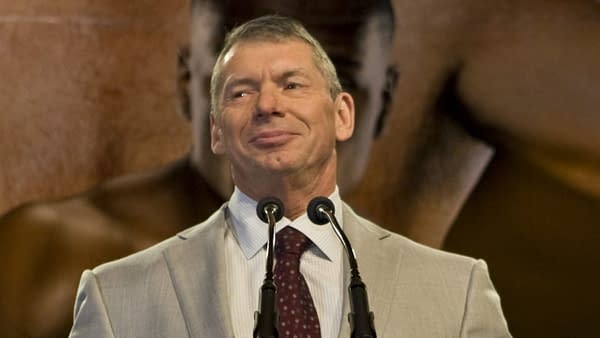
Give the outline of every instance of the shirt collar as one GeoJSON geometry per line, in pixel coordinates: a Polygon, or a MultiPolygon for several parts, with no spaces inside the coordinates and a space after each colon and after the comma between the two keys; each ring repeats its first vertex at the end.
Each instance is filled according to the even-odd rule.
{"type": "MultiPolygon", "coordinates": [[[[234,191],[228,203],[232,218],[232,224],[234,229],[234,233],[243,252],[246,258],[249,259],[256,255],[267,243],[268,235],[267,224],[262,222],[256,214],[257,201],[254,200],[235,187],[234,191]]],[[[293,221],[290,221],[287,217],[283,217],[276,225],[275,231],[278,232],[286,226],[290,226],[300,231],[312,241],[325,258],[330,259],[335,256],[340,244],[330,224],[320,225],[313,224],[309,219],[306,212],[293,221]]],[[[343,227],[342,201],[340,197],[337,185],[334,191],[328,198],[334,203],[336,212],[335,214],[341,227],[343,227]]]]}

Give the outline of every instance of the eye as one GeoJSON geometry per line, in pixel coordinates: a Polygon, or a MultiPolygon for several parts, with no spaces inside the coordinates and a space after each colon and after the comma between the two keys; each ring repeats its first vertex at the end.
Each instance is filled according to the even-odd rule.
{"type": "Polygon", "coordinates": [[[285,84],[285,89],[296,89],[301,87],[302,86],[298,83],[292,82],[285,84]]]}
{"type": "Polygon", "coordinates": [[[234,100],[245,98],[249,96],[253,91],[253,90],[245,88],[244,89],[240,89],[232,90],[230,94],[226,96],[229,98],[227,99],[234,100]]]}

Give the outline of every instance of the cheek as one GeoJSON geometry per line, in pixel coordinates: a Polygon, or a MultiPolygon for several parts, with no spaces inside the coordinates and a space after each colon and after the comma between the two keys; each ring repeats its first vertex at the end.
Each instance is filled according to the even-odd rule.
{"type": "Polygon", "coordinates": [[[335,145],[337,137],[338,122],[336,117],[334,113],[330,113],[327,119],[321,118],[314,122],[319,126],[319,131],[320,135],[318,137],[317,142],[330,142],[335,145]]]}
{"type": "Polygon", "coordinates": [[[222,130],[221,132],[223,139],[224,144],[229,148],[237,144],[242,142],[245,138],[245,133],[247,133],[247,127],[246,129],[247,121],[243,118],[243,114],[237,112],[233,112],[228,114],[227,118],[224,118],[222,122],[222,130]]]}

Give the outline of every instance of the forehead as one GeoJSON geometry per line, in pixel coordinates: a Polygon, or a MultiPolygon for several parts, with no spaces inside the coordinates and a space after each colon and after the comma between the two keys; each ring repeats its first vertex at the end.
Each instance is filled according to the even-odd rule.
{"type": "Polygon", "coordinates": [[[234,44],[230,50],[223,56],[223,67],[224,73],[242,71],[248,73],[257,72],[261,72],[265,70],[284,72],[293,69],[303,70],[305,72],[315,71],[317,70],[315,65],[311,46],[306,42],[297,40],[277,41],[254,41],[245,41],[234,44]]]}

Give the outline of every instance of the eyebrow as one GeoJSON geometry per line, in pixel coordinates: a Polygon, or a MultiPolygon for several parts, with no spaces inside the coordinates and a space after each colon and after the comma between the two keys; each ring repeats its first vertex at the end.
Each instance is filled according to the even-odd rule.
{"type": "Polygon", "coordinates": [[[231,80],[227,81],[223,89],[223,93],[226,93],[234,87],[244,85],[252,86],[256,86],[258,81],[248,77],[241,77],[239,78],[235,78],[231,80]]]}
{"type": "Polygon", "coordinates": [[[302,76],[308,78],[310,78],[309,77],[306,71],[302,68],[296,68],[294,69],[288,70],[284,72],[279,76],[281,79],[285,79],[294,76],[302,76]]]}
{"type": "MultiPolygon", "coordinates": [[[[243,77],[235,78],[227,80],[223,89],[223,93],[227,93],[233,87],[246,85],[251,86],[256,86],[259,81],[256,80],[250,77],[243,77]]],[[[281,75],[277,76],[277,80],[281,80],[289,78],[295,76],[301,76],[306,78],[310,78],[306,71],[302,67],[296,68],[284,71],[281,75]]]]}

